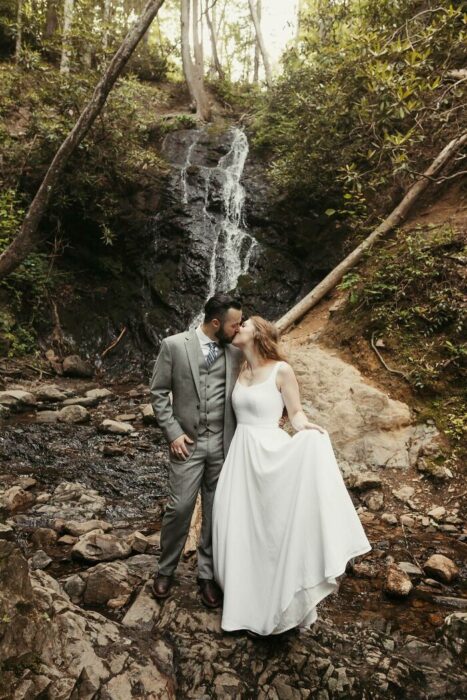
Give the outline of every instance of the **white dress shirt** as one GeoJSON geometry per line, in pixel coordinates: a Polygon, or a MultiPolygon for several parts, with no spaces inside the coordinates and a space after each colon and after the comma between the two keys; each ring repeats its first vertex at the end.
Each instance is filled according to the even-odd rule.
{"type": "MultiPolygon", "coordinates": [[[[200,343],[204,358],[206,359],[209,353],[209,344],[217,341],[214,341],[210,338],[202,331],[201,326],[196,327],[196,333],[198,337],[200,343]]],[[[218,347],[218,355],[220,349],[218,347]]],[[[218,343],[215,344],[219,345],[218,343]]]]}

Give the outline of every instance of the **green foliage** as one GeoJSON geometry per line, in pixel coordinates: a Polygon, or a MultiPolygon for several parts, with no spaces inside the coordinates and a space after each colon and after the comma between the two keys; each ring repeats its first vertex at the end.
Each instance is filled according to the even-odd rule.
{"type": "Polygon", "coordinates": [[[159,47],[149,47],[144,44],[138,46],[127,65],[124,74],[131,73],[141,80],[156,82],[160,82],[166,79],[170,64],[167,54],[162,53],[159,47]]]}
{"type": "Polygon", "coordinates": [[[423,5],[417,0],[397,4],[386,0],[367,0],[363,2],[337,3],[331,0],[313,4],[310,0],[302,22],[301,41],[284,56],[284,73],[266,97],[256,124],[256,145],[271,153],[271,171],[278,188],[295,196],[305,198],[317,209],[323,202],[331,215],[338,216],[359,227],[368,219],[370,200],[372,212],[387,209],[399,195],[401,185],[407,187],[425,162],[430,160],[451,137],[465,128],[466,113],[464,106],[467,83],[451,77],[450,70],[464,67],[467,18],[460,6],[431,2],[423,5]]]}
{"type": "Polygon", "coordinates": [[[365,318],[367,332],[382,338],[396,351],[413,386],[419,390],[434,391],[445,382],[460,380],[466,369],[467,349],[463,337],[465,320],[465,284],[461,272],[465,258],[465,240],[448,225],[429,229],[419,227],[409,232],[399,232],[394,241],[377,253],[373,252],[370,274],[363,280],[357,275],[348,275],[339,287],[351,289],[350,302],[354,312],[365,318]]]}

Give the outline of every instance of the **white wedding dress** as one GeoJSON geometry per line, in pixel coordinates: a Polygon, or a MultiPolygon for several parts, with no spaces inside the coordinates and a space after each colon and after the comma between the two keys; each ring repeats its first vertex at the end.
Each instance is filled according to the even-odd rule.
{"type": "Polygon", "coordinates": [[[267,380],[248,387],[237,381],[231,398],[237,419],[237,427],[218,481],[213,506],[213,546],[214,576],[224,593],[222,628],[227,631],[247,629],[262,635],[278,634],[296,626],[309,627],[317,618],[316,604],[339,587],[335,578],[344,573],[348,560],[372,550],[342,478],[328,433],[312,429],[303,430],[291,437],[277,425],[285,405],[276,384],[277,362],[267,380]]]}

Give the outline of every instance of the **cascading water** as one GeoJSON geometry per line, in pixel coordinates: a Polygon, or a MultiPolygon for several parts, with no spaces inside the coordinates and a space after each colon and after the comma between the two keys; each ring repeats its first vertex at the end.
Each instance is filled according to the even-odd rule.
{"type": "MultiPolygon", "coordinates": [[[[219,291],[235,290],[240,276],[247,273],[256,241],[245,229],[243,214],[245,194],[241,179],[249,149],[247,137],[242,130],[234,127],[231,131],[232,137],[229,151],[221,157],[215,166],[194,166],[204,182],[204,205],[202,209],[204,239],[212,242],[208,286],[206,299],[219,291]],[[216,195],[220,196],[222,207],[222,217],[209,212],[209,205],[216,195]]],[[[182,200],[185,205],[190,205],[191,194],[189,182],[189,171],[197,144],[202,132],[198,132],[188,148],[185,161],[180,174],[182,200]]],[[[193,320],[191,326],[197,325],[203,316],[201,311],[193,320]]],[[[193,191],[193,197],[199,200],[199,184],[193,191]]]]}

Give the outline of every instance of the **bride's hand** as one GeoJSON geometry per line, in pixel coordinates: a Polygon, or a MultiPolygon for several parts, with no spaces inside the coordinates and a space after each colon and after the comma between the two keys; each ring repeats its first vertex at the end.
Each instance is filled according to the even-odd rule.
{"type": "Polygon", "coordinates": [[[324,434],[326,430],[320,426],[316,424],[306,421],[302,429],[315,429],[324,434]]]}
{"type": "Polygon", "coordinates": [[[293,427],[296,431],[300,431],[304,430],[315,429],[324,434],[326,432],[325,429],[320,426],[309,421],[304,413],[300,411],[294,416],[291,422],[293,427]]]}

